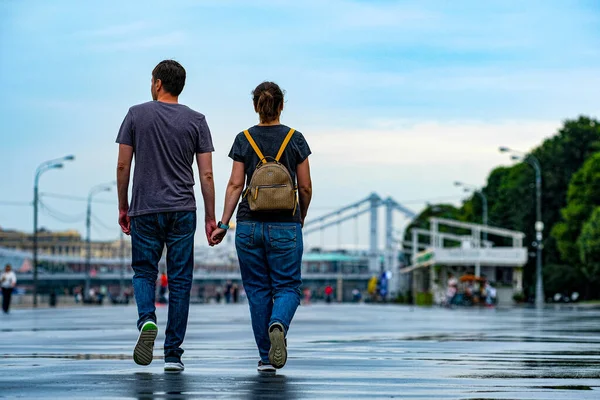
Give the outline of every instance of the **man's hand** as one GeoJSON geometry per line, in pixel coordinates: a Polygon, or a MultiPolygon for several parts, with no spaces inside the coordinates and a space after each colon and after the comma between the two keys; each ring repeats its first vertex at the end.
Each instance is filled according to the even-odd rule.
{"type": "Polygon", "coordinates": [[[225,229],[220,228],[216,228],[213,232],[209,241],[211,244],[211,246],[217,245],[217,244],[221,243],[227,232],[225,229]]]}
{"type": "Polygon", "coordinates": [[[126,235],[130,235],[131,231],[130,221],[130,217],[128,215],[128,210],[121,209],[120,211],[119,209],[119,224],[122,230],[126,235]]]}
{"type": "Polygon", "coordinates": [[[214,246],[211,239],[213,233],[217,228],[217,224],[215,220],[213,219],[206,219],[205,222],[205,231],[207,239],[209,246],[214,246]]]}

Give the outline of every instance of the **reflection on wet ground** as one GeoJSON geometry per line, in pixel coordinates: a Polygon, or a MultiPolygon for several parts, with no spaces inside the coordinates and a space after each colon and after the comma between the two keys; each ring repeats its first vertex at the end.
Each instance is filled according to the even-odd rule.
{"type": "MultiPolygon", "coordinates": [[[[600,310],[578,309],[449,310],[390,306],[350,305],[319,305],[300,308],[289,335],[290,355],[288,365],[275,376],[260,376],[255,371],[257,357],[246,305],[192,306],[184,353],[185,373],[178,375],[163,374],[161,347],[164,336],[160,332],[153,365],[139,368],[132,361],[131,351],[137,336],[135,328],[136,312],[134,307],[119,307],[33,310],[18,310],[0,319],[0,398],[68,398],[179,399],[213,398],[222,399],[381,398],[436,399],[600,399],[600,310]]],[[[159,327],[165,327],[166,308],[159,308],[159,327]]]]}

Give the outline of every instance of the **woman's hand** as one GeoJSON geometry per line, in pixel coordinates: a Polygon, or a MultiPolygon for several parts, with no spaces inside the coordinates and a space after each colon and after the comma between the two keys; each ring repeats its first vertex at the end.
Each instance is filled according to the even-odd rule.
{"type": "Polygon", "coordinates": [[[225,229],[220,228],[216,228],[212,233],[210,240],[212,246],[219,244],[220,243],[221,243],[227,232],[225,229]]]}

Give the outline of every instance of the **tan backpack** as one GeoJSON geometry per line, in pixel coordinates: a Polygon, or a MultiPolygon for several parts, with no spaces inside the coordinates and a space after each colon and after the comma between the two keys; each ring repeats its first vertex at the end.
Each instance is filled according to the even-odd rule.
{"type": "Polygon", "coordinates": [[[290,129],[281,146],[277,155],[274,160],[269,162],[259,149],[249,132],[245,129],[244,134],[257,155],[260,161],[251,177],[250,183],[245,193],[252,211],[275,211],[290,210],[294,215],[297,204],[297,197],[296,193],[297,189],[287,168],[282,164],[279,161],[283,153],[295,131],[294,129],[290,129]]]}

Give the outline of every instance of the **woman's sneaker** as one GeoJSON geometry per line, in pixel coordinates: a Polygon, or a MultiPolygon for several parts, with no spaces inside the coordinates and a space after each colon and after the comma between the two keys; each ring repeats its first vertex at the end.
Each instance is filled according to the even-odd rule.
{"type": "Polygon", "coordinates": [[[262,363],[264,362],[260,361],[259,360],[257,370],[259,373],[266,374],[276,374],[276,369],[270,364],[262,363]]]}
{"type": "Polygon", "coordinates": [[[153,359],[153,355],[154,343],[158,333],[158,328],[155,322],[151,321],[146,321],[142,326],[133,354],[133,358],[136,364],[145,366],[150,364],[153,359]]]}
{"type": "Polygon", "coordinates": [[[164,371],[167,373],[179,373],[183,371],[184,371],[184,365],[181,361],[181,360],[180,356],[169,356],[165,357],[165,362],[164,371]]]}
{"type": "Polygon", "coordinates": [[[279,323],[273,323],[269,328],[269,336],[271,344],[268,356],[270,362],[273,367],[279,369],[283,367],[286,363],[287,359],[287,355],[286,342],[283,325],[279,323]]]}

